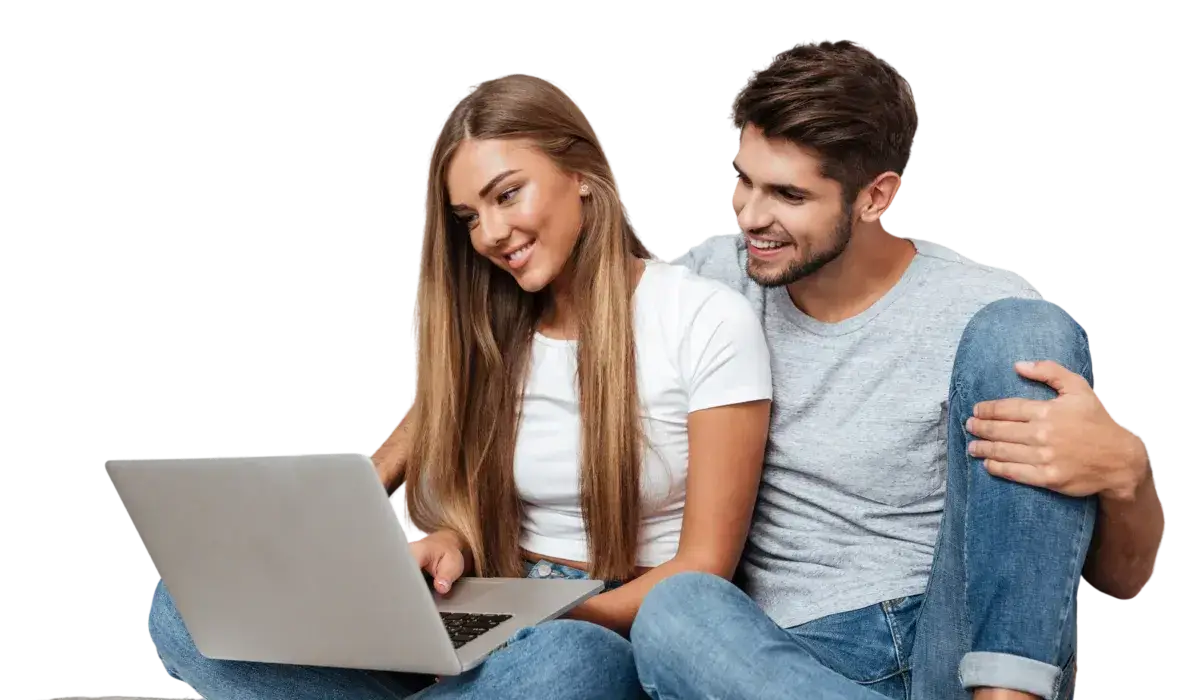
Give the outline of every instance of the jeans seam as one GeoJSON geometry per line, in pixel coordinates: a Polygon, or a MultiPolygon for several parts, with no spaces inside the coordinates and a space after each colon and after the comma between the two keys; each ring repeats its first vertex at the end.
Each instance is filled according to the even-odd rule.
{"type": "Polygon", "coordinates": [[[901,645],[898,633],[895,626],[895,620],[891,608],[891,601],[884,601],[881,605],[891,636],[893,643],[893,649],[898,670],[897,674],[893,674],[887,678],[900,674],[904,684],[906,698],[910,695],[909,680],[902,675],[907,671],[905,660],[901,658],[901,645]]]}
{"type": "MultiPolygon", "coordinates": [[[[968,453],[965,446],[969,441],[964,423],[955,427],[962,432],[964,439],[964,454],[967,467],[961,476],[965,481],[963,487],[966,492],[966,497],[962,499],[962,519],[964,535],[969,529],[971,476],[974,470],[972,460],[975,458],[968,453]]],[[[950,554],[959,558],[964,575],[962,577],[962,600],[969,601],[969,578],[966,551],[966,547],[962,546],[950,554]]],[[[952,384],[947,411],[949,415],[953,414],[952,404],[961,391],[958,382],[958,373],[954,373],[955,380],[952,384]]],[[[956,673],[960,686],[964,684],[960,663],[956,673]]],[[[949,496],[949,472],[947,478],[947,499],[949,496]]]]}

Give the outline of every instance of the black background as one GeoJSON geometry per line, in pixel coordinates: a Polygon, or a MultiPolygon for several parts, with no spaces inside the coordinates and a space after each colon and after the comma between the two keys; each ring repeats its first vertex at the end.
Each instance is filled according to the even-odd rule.
{"type": "MultiPolygon", "coordinates": [[[[544,71],[576,91],[608,140],[635,216],[655,249],[680,249],[706,232],[733,231],[727,212],[728,97],[750,66],[804,34],[699,40],[605,35],[592,42],[550,32],[487,45],[458,38],[451,27],[422,31],[420,40],[356,30],[296,31],[282,23],[213,37],[151,37],[152,50],[111,47],[105,96],[94,112],[111,126],[105,144],[121,157],[108,207],[122,223],[102,258],[104,329],[94,356],[104,364],[97,410],[85,421],[101,433],[71,490],[72,556],[47,547],[37,584],[43,604],[31,648],[42,648],[22,676],[32,694],[69,694],[74,687],[137,687],[154,696],[182,693],[152,662],[143,622],[153,574],[101,478],[101,454],[203,455],[242,446],[372,448],[408,402],[408,291],[415,279],[414,237],[424,177],[418,163],[451,97],[463,94],[463,83],[501,71],[544,71]]],[[[1123,421],[1150,437],[1173,527],[1160,574],[1143,599],[1128,603],[1084,602],[1080,676],[1086,698],[1184,688],[1198,590],[1185,529],[1195,493],[1194,418],[1200,333],[1195,317],[1196,186],[1200,185],[1200,103],[1194,89],[1195,59],[1196,43],[1175,41],[902,38],[860,34],[905,67],[919,91],[923,135],[892,228],[929,234],[989,263],[1014,264],[1085,319],[1097,341],[1098,385],[1123,421]]]]}

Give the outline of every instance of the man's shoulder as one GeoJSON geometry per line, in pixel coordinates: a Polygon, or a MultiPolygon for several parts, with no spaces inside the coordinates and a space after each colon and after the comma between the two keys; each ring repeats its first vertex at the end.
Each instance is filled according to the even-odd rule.
{"type": "Polygon", "coordinates": [[[740,234],[714,236],[705,240],[670,263],[685,267],[702,277],[719,281],[740,290],[745,282],[749,281],[745,269],[746,256],[744,238],[740,234]]]}
{"type": "Polygon", "coordinates": [[[938,296],[952,291],[954,297],[968,304],[981,305],[1005,297],[1041,298],[1035,288],[1026,280],[1015,272],[979,263],[943,245],[923,240],[911,239],[927,269],[924,277],[925,287],[938,296]]]}

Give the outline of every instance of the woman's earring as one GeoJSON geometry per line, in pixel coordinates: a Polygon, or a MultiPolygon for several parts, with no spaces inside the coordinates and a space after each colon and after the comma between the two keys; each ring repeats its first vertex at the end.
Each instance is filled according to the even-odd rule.
{"type": "Polygon", "coordinates": [[[590,191],[589,185],[585,183],[580,186],[579,190],[580,196],[587,196],[590,191]]]}

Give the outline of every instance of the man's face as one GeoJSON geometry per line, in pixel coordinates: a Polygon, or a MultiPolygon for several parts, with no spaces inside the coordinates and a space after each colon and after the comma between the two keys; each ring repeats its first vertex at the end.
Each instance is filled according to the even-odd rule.
{"type": "Polygon", "coordinates": [[[815,272],[842,253],[849,241],[853,221],[843,202],[842,188],[837,181],[821,176],[819,159],[815,153],[782,139],[767,139],[757,127],[748,124],[742,131],[739,149],[734,164],[738,179],[733,198],[733,206],[741,229],[747,240],[749,253],[747,273],[758,284],[769,287],[787,285],[815,272]]]}

